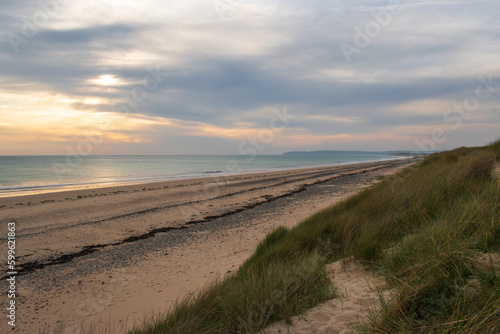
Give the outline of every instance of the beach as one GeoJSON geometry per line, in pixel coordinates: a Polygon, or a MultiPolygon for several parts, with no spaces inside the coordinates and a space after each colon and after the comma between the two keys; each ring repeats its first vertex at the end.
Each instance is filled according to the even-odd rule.
{"type": "MultiPolygon", "coordinates": [[[[11,221],[16,223],[16,262],[18,273],[16,280],[18,306],[17,315],[17,329],[22,332],[56,333],[123,332],[145,319],[165,310],[178,298],[195,291],[214,279],[236,270],[253,252],[264,236],[278,226],[292,227],[312,214],[341,200],[376,181],[381,176],[391,174],[419,159],[406,159],[235,175],[230,175],[103,188],[98,188],[15,197],[0,198],[0,218],[4,226],[11,221]]],[[[3,321],[0,325],[2,332],[10,327],[3,321]]],[[[6,249],[6,239],[1,238],[1,248],[6,249]]],[[[7,285],[5,276],[1,282],[3,290],[7,285]]],[[[6,306],[3,298],[1,308],[6,306]]]]}

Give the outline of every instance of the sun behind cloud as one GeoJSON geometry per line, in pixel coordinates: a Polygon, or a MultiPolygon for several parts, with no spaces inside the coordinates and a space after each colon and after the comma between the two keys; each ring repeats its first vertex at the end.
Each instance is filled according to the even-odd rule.
{"type": "Polygon", "coordinates": [[[105,86],[117,84],[119,81],[115,76],[111,75],[101,75],[96,79],[92,80],[92,82],[96,84],[105,86]]]}

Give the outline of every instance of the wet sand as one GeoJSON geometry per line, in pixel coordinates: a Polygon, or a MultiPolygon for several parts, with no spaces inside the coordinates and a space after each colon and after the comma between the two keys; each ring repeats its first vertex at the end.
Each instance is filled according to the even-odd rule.
{"type": "MultiPolygon", "coordinates": [[[[0,198],[0,219],[4,227],[8,221],[16,221],[17,292],[19,305],[16,330],[23,333],[84,333],[123,332],[149,315],[165,309],[176,299],[201,287],[212,279],[237,269],[252,253],[260,240],[278,225],[292,227],[313,213],[351,195],[370,184],[379,176],[389,174],[417,160],[413,159],[399,160],[207,178],[94,189],[6,198],[0,198]]],[[[5,233],[1,233],[0,249],[6,249],[5,233]]],[[[10,328],[4,320],[0,325],[1,332],[10,328]]],[[[3,294],[0,307],[6,307],[7,298],[3,294]]],[[[1,281],[2,292],[6,287],[5,276],[1,281]]],[[[3,256],[2,265],[7,267],[3,256]]]]}

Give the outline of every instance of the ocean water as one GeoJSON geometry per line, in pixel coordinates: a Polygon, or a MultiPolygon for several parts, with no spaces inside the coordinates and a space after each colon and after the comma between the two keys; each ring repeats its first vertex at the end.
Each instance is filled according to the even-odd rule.
{"type": "Polygon", "coordinates": [[[374,161],[401,158],[393,155],[374,153],[339,152],[334,154],[278,155],[243,156],[242,155],[204,156],[80,156],[0,156],[0,197],[16,195],[123,184],[143,183],[183,178],[191,178],[215,175],[234,174],[263,171],[353,163],[367,161],[374,161]]]}

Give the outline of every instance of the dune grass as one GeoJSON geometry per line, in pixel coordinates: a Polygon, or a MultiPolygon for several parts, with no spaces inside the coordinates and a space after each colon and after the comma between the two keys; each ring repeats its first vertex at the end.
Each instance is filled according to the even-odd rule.
{"type": "Polygon", "coordinates": [[[440,333],[500,333],[500,273],[494,262],[500,249],[500,178],[495,170],[500,160],[500,140],[485,147],[477,148],[463,148],[431,155],[419,163],[394,176],[385,177],[372,187],[336,205],[316,213],[292,229],[278,228],[264,239],[255,252],[236,273],[213,283],[194,296],[184,299],[165,314],[135,329],[133,333],[257,333],[268,324],[281,319],[287,319],[335,295],[327,276],[325,263],[352,256],[368,266],[382,273],[397,292],[393,300],[385,301],[381,312],[371,315],[370,321],[357,330],[369,333],[433,332],[440,333]]]}
{"type": "Polygon", "coordinates": [[[241,271],[234,275],[230,275],[223,279],[212,282],[197,294],[185,298],[177,302],[175,306],[164,315],[159,315],[152,319],[152,323],[134,331],[138,333],[257,333],[267,324],[278,320],[291,318],[295,314],[300,313],[322,301],[335,296],[325,271],[325,263],[316,254],[309,256],[303,256],[283,261],[277,261],[266,266],[253,270],[241,271]]]}

